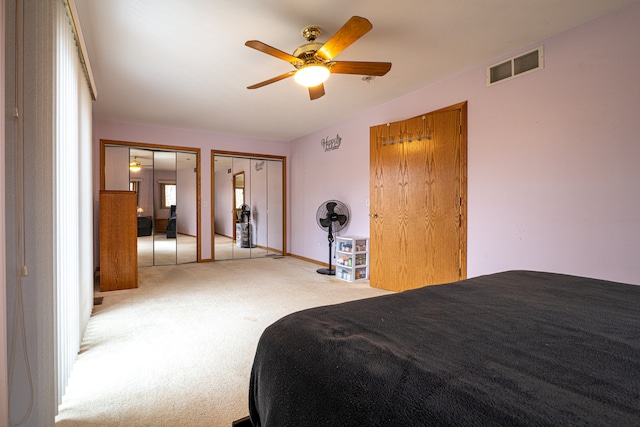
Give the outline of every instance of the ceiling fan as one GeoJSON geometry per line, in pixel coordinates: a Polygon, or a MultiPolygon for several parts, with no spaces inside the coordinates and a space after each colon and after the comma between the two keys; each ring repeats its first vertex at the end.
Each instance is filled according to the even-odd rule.
{"type": "Polygon", "coordinates": [[[331,74],[355,74],[369,76],[384,76],[390,69],[392,64],[388,62],[334,61],[335,57],[354,42],[372,29],[372,24],[365,18],[353,16],[325,43],[315,42],[320,33],[320,28],[316,26],[310,26],[303,29],[302,36],[308,41],[296,49],[292,55],[256,40],[247,41],[244,45],[291,63],[296,69],[262,82],[249,86],[248,89],[256,89],[292,76],[299,83],[308,88],[311,101],[320,98],[325,94],[324,83],[331,74]]]}

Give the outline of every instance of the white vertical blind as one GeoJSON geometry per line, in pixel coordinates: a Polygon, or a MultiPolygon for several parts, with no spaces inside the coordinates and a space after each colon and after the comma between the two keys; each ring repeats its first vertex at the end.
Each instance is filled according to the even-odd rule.
{"type": "Polygon", "coordinates": [[[79,349],[84,319],[88,319],[87,286],[92,290],[92,240],[93,234],[91,182],[91,98],[79,57],[76,42],[64,2],[60,0],[57,7],[56,91],[55,204],[55,229],[56,319],[57,403],[60,404],[79,349]]]}

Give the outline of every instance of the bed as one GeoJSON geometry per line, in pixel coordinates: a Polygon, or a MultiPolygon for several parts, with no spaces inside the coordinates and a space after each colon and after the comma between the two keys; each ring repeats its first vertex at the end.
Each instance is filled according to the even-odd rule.
{"type": "Polygon", "coordinates": [[[288,315],[268,327],[260,338],[252,367],[249,390],[249,412],[253,426],[325,426],[522,425],[640,425],[640,286],[558,274],[527,271],[509,271],[436,286],[430,286],[401,293],[310,309],[288,315]]]}

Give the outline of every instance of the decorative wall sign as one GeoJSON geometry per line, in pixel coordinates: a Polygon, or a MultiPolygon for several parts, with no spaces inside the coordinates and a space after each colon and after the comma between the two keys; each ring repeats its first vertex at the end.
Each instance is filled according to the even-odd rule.
{"type": "Polygon", "coordinates": [[[327,151],[339,149],[341,142],[342,138],[341,138],[338,133],[335,138],[331,139],[328,137],[321,140],[321,145],[326,153],[326,151],[327,151]]]}

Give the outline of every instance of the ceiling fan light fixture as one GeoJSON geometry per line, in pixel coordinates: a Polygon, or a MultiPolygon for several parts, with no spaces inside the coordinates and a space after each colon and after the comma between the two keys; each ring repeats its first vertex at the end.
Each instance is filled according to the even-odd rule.
{"type": "Polygon", "coordinates": [[[327,66],[319,64],[311,64],[298,69],[294,76],[294,80],[299,84],[308,87],[314,87],[319,85],[325,82],[328,78],[330,74],[330,70],[327,66]]]}
{"type": "Polygon", "coordinates": [[[353,15],[339,30],[324,43],[317,42],[317,38],[320,34],[320,27],[312,26],[303,29],[302,35],[308,42],[300,46],[291,54],[285,52],[257,40],[250,40],[245,43],[246,46],[287,62],[297,69],[247,87],[247,89],[255,89],[292,77],[301,85],[307,87],[310,100],[315,100],[325,95],[325,89],[323,83],[329,78],[330,74],[351,74],[367,76],[384,76],[391,68],[391,63],[387,62],[355,61],[338,61],[334,60],[341,52],[368,32],[373,28],[372,24],[365,18],[353,15]]]}
{"type": "Polygon", "coordinates": [[[134,161],[130,162],[130,166],[129,167],[131,172],[139,172],[142,168],[141,163],[135,158],[134,157],[134,161]]]}

